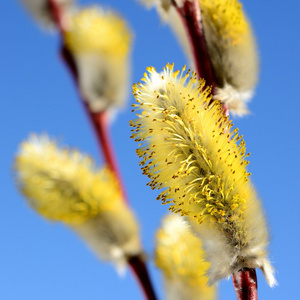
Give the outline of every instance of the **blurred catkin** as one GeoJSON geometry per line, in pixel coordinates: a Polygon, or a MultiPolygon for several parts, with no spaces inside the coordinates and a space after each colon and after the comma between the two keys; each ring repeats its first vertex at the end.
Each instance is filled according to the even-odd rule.
{"type": "Polygon", "coordinates": [[[111,11],[106,11],[102,8],[98,6],[85,8],[73,13],[69,17],[67,30],[64,33],[64,43],[66,47],[75,59],[76,66],[78,71],[80,89],[84,99],[87,103],[89,108],[92,112],[100,112],[104,110],[123,106],[127,97],[130,74],[130,55],[132,35],[125,21],[115,13],[111,11]]]}
{"type": "Polygon", "coordinates": [[[205,261],[205,253],[202,248],[202,244],[200,240],[192,234],[187,223],[180,216],[172,214],[164,217],[161,228],[157,231],[156,238],[156,247],[155,256],[156,264],[162,271],[164,276],[166,299],[173,300],[183,300],[187,299],[192,300],[211,300],[216,299],[216,286],[208,286],[208,278],[206,274],[209,268],[209,263],[205,261]]]}
{"type": "Polygon", "coordinates": [[[75,150],[71,150],[67,148],[58,148],[55,141],[51,140],[45,135],[39,136],[33,135],[22,144],[14,165],[17,183],[20,190],[34,209],[47,219],[64,223],[77,232],[97,254],[102,259],[115,262],[118,267],[124,266],[129,255],[138,255],[141,251],[138,233],[138,225],[133,214],[129,209],[122,198],[118,184],[114,177],[108,169],[97,170],[92,160],[88,157],[75,150]]]}
{"type": "MultiPolygon", "coordinates": [[[[253,96],[258,77],[259,61],[256,43],[251,24],[242,8],[242,4],[237,0],[199,0],[201,27],[206,45],[208,54],[212,69],[216,82],[214,88],[214,98],[219,100],[235,115],[242,116],[248,113],[248,109],[247,104],[253,96]]],[[[193,59],[192,50],[186,26],[190,26],[183,22],[185,15],[180,16],[180,12],[175,8],[170,0],[157,0],[155,1],[143,1],[147,6],[155,5],[159,14],[163,20],[169,24],[184,49],[192,68],[197,64],[193,59]]],[[[177,6],[181,7],[183,1],[175,1],[177,6]]],[[[198,53],[195,57],[201,57],[204,53],[198,53]]],[[[194,41],[194,43],[200,43],[200,41],[194,41]]]]}

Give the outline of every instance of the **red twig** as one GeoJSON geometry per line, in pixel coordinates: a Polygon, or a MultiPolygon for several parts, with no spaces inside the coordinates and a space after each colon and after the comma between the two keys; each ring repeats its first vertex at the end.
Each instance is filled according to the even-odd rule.
{"type": "Polygon", "coordinates": [[[63,22],[61,15],[61,11],[59,5],[57,5],[55,0],[48,0],[47,5],[48,3],[49,9],[52,13],[52,16],[56,25],[61,33],[63,33],[64,29],[63,22]]]}
{"type": "MultiPolygon", "coordinates": [[[[173,5],[177,10],[183,22],[190,44],[191,49],[193,56],[198,78],[204,78],[207,85],[212,86],[212,93],[214,93],[214,89],[217,85],[209,54],[208,52],[201,19],[201,12],[198,0],[185,0],[182,7],[177,6],[176,1],[172,0],[173,5]]],[[[244,268],[233,274],[233,281],[234,287],[238,300],[257,300],[257,281],[255,269],[244,268]]],[[[224,114],[228,116],[228,107],[224,106],[224,114]]]]}
{"type": "Polygon", "coordinates": [[[128,199],[124,184],[123,183],[114,151],[112,143],[110,138],[111,136],[109,132],[109,128],[108,124],[109,124],[107,112],[105,111],[97,113],[93,113],[88,110],[91,119],[101,148],[107,164],[110,168],[117,178],[123,195],[125,201],[128,202],[128,199]]]}
{"type": "Polygon", "coordinates": [[[177,10],[180,15],[188,37],[189,39],[191,50],[194,58],[194,62],[198,77],[205,79],[207,85],[214,87],[216,86],[216,82],[213,70],[207,48],[206,41],[204,36],[203,27],[201,19],[201,13],[198,0],[191,1],[189,0],[185,0],[182,7],[178,7],[175,0],[172,0],[173,5],[177,10]]]}
{"type": "Polygon", "coordinates": [[[256,273],[255,269],[244,268],[234,273],[232,277],[234,287],[237,297],[238,300],[257,300],[257,280],[256,273]]]}
{"type": "MultiPolygon", "coordinates": [[[[106,111],[95,113],[91,112],[88,108],[85,101],[83,100],[84,107],[92,123],[94,129],[104,158],[107,165],[110,169],[115,175],[118,181],[125,201],[128,202],[128,198],[119,169],[116,157],[112,143],[110,138],[109,129],[109,122],[108,117],[106,111]]],[[[73,58],[71,54],[66,47],[63,47],[61,51],[62,56],[72,75],[75,81],[77,88],[78,86],[78,72],[73,58]]],[[[80,95],[80,91],[78,87],[78,91],[80,95]]]]}
{"type": "Polygon", "coordinates": [[[128,263],[136,277],[140,284],[143,290],[145,298],[149,300],[155,300],[157,299],[151,283],[151,281],[143,259],[139,256],[133,256],[128,259],[128,263]]]}
{"type": "MultiPolygon", "coordinates": [[[[128,201],[126,192],[120,174],[116,158],[115,157],[112,144],[110,140],[110,136],[108,128],[107,117],[105,112],[93,113],[87,109],[86,110],[89,115],[96,133],[100,146],[106,161],[108,165],[117,177],[123,193],[125,201],[128,201]]],[[[133,256],[128,259],[128,263],[132,270],[147,300],[156,300],[156,298],[152,285],[145,263],[141,258],[137,256],[133,256]]],[[[62,55],[74,78],[78,85],[77,77],[78,79],[76,66],[72,57],[69,51],[64,47],[62,49],[62,55]]]]}
{"type": "MultiPolygon", "coordinates": [[[[105,159],[108,166],[113,171],[117,178],[121,187],[125,200],[127,200],[127,196],[119,170],[113,149],[108,128],[108,122],[106,112],[92,113],[85,104],[86,110],[88,113],[93,125],[105,159]]],[[[140,256],[133,256],[128,259],[128,263],[136,277],[147,300],[155,300],[157,299],[155,295],[145,262],[140,256]]],[[[78,85],[78,71],[73,56],[66,47],[62,46],[61,53],[63,58],[71,73],[80,93],[78,85]]],[[[54,0],[48,0],[48,4],[62,36],[64,29],[62,19],[59,8],[54,0]]]]}
{"type": "MultiPolygon", "coordinates": [[[[110,137],[109,130],[107,114],[105,111],[97,113],[91,112],[88,108],[85,101],[83,100],[84,107],[92,123],[94,129],[104,158],[106,163],[110,169],[115,175],[118,181],[125,201],[128,202],[128,199],[119,168],[110,137]]],[[[81,94],[78,85],[78,71],[73,57],[69,50],[64,46],[63,46],[61,50],[61,55],[70,71],[77,87],[79,94],[81,94]]],[[[49,0],[52,4],[49,6],[54,8],[56,16],[59,20],[62,18],[59,15],[59,9],[57,8],[54,0],[49,0]]],[[[62,34],[63,32],[63,27],[59,26],[62,34]]],[[[61,23],[63,22],[59,21],[57,22],[61,23]]]]}

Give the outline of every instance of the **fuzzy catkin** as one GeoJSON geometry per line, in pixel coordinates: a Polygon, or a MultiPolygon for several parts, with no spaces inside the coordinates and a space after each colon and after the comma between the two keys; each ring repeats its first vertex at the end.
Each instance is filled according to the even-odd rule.
{"type": "Polygon", "coordinates": [[[256,42],[251,25],[245,13],[242,8],[242,4],[237,0],[200,0],[200,6],[205,38],[207,45],[210,58],[216,78],[217,82],[216,98],[222,101],[229,109],[234,114],[241,116],[248,112],[247,103],[252,97],[257,82],[259,65],[256,42]]]}
{"type": "Polygon", "coordinates": [[[222,105],[217,101],[211,102],[210,90],[204,87],[204,81],[198,81],[196,73],[173,71],[173,65],[167,65],[162,73],[157,73],[154,68],[150,67],[142,80],[145,82],[134,85],[134,94],[136,98],[135,111],[139,111],[138,118],[130,123],[134,127],[132,136],[139,144],[137,151],[143,171],[151,180],[148,184],[151,188],[161,190],[158,198],[165,204],[170,204],[169,210],[184,216],[193,226],[193,230],[201,237],[208,254],[208,259],[211,264],[210,272],[210,281],[214,282],[244,267],[268,269],[266,276],[271,286],[276,283],[267,257],[268,235],[265,218],[255,191],[249,180],[249,174],[246,169],[248,163],[244,140],[238,133],[237,129],[232,129],[233,124],[224,114],[222,105]]]}
{"type": "Polygon", "coordinates": [[[172,214],[165,217],[162,222],[162,225],[156,234],[156,241],[155,260],[156,264],[162,271],[164,276],[166,299],[173,300],[183,300],[187,299],[192,300],[212,300],[216,298],[216,286],[208,286],[208,278],[206,275],[210,264],[205,260],[205,253],[202,247],[202,242],[191,233],[188,223],[178,215],[172,214]]]}
{"type": "MultiPolygon", "coordinates": [[[[208,54],[216,81],[214,88],[214,98],[220,100],[233,115],[242,116],[249,113],[247,105],[253,96],[258,77],[259,65],[259,61],[256,42],[251,25],[242,7],[241,3],[237,0],[198,0],[201,13],[199,12],[201,26],[207,47],[208,54]]],[[[184,19],[170,1],[156,0],[158,1],[149,1],[149,4],[155,5],[159,14],[164,22],[168,23],[182,46],[188,58],[191,68],[194,68],[195,63],[193,59],[192,51],[186,28],[182,19],[184,19]]],[[[179,7],[183,6],[181,1],[175,3],[179,7]]]]}
{"type": "Polygon", "coordinates": [[[40,136],[32,135],[28,140],[22,143],[14,165],[17,183],[20,190],[34,210],[49,220],[61,222],[67,225],[83,238],[83,239],[101,259],[114,262],[118,268],[124,268],[128,257],[135,255],[140,255],[142,251],[139,239],[139,227],[133,213],[123,200],[118,183],[109,169],[97,170],[92,160],[78,151],[65,148],[59,148],[56,143],[45,135],[40,136]]]}
{"type": "Polygon", "coordinates": [[[131,43],[132,35],[125,21],[117,14],[111,11],[105,11],[102,7],[95,6],[83,9],[76,12],[69,16],[68,25],[67,29],[64,33],[64,40],[65,46],[73,56],[78,70],[79,83],[82,95],[88,106],[91,111],[97,113],[109,109],[119,108],[123,106],[127,97],[128,89],[128,83],[130,76],[130,61],[129,57],[131,48],[131,43]]]}

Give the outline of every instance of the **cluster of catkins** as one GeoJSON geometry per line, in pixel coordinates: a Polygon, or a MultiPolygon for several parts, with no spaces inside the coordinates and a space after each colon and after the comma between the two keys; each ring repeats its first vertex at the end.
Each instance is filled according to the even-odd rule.
{"type": "MultiPolygon", "coordinates": [[[[252,96],[258,77],[258,58],[255,40],[251,26],[238,0],[143,0],[144,4],[149,7],[155,6],[162,19],[171,26],[186,52],[191,70],[174,71],[174,64],[167,64],[162,72],[157,72],[154,67],[148,67],[141,83],[134,84],[133,91],[136,101],[133,105],[138,117],[131,122],[133,139],[139,143],[137,151],[143,173],[149,177],[149,187],[161,191],[157,198],[164,204],[168,204],[171,212],[163,221],[161,229],[157,232],[155,258],[156,264],[164,273],[167,299],[216,299],[215,282],[245,268],[260,268],[271,286],[276,284],[273,269],[268,259],[268,231],[261,205],[246,169],[248,163],[244,139],[233,126],[228,113],[242,116],[248,112],[247,104],[252,96]],[[205,73],[202,79],[192,70],[196,64],[194,51],[185,21],[188,4],[199,10],[196,14],[214,80],[214,86],[206,85],[205,73]]],[[[21,146],[15,161],[16,179],[19,188],[33,208],[47,219],[63,222],[80,235],[102,259],[113,262],[122,269],[131,257],[144,256],[139,236],[139,226],[125,199],[118,176],[107,166],[99,170],[90,158],[75,150],[58,147],[55,141],[44,135],[32,135],[21,146]]],[[[124,104],[129,86],[131,33],[123,19],[117,14],[97,6],[81,8],[71,0],[23,0],[31,13],[47,28],[57,29],[61,32],[64,51],[70,54],[77,78],[79,91],[90,115],[113,111],[124,104]]]]}

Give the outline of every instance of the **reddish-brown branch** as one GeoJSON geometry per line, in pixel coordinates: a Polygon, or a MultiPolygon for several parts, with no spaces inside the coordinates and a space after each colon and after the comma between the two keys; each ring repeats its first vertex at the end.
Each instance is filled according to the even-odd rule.
{"type": "MultiPolygon", "coordinates": [[[[128,202],[128,198],[123,182],[112,143],[110,137],[108,124],[109,124],[108,116],[106,111],[95,113],[91,112],[88,108],[85,101],[83,100],[84,107],[91,121],[92,125],[95,130],[95,133],[106,164],[115,175],[118,181],[125,201],[128,202]]],[[[73,58],[71,54],[66,47],[63,47],[61,51],[62,56],[70,71],[74,79],[77,86],[78,87],[78,72],[73,58]]],[[[78,89],[79,95],[80,93],[79,87],[78,89]]]]}
{"type": "Polygon", "coordinates": [[[155,300],[157,299],[151,283],[151,282],[144,260],[140,257],[142,256],[133,256],[128,259],[128,263],[136,277],[139,282],[142,289],[147,300],[155,300]]]}
{"type": "Polygon", "coordinates": [[[61,12],[59,5],[58,6],[55,0],[48,0],[47,5],[48,3],[49,8],[52,13],[52,16],[57,27],[61,33],[64,31],[63,22],[61,15],[62,15],[61,12]]]}
{"type": "Polygon", "coordinates": [[[125,201],[128,202],[128,198],[118,165],[112,142],[110,137],[109,128],[108,123],[109,125],[108,115],[106,111],[101,112],[97,113],[93,113],[88,110],[94,128],[102,151],[105,158],[107,164],[111,170],[116,176],[118,181],[125,201]]]}
{"type": "MultiPolygon", "coordinates": [[[[172,4],[177,10],[181,18],[187,34],[193,56],[198,78],[205,78],[206,84],[212,87],[212,93],[214,93],[214,89],[217,85],[216,80],[209,55],[205,38],[201,18],[201,12],[198,0],[185,0],[182,7],[177,6],[176,1],[172,0],[172,4]]],[[[233,274],[233,283],[238,300],[257,300],[257,281],[255,269],[244,268],[233,274]]],[[[224,114],[228,116],[228,107],[224,106],[224,114]]]]}
{"type": "Polygon", "coordinates": [[[63,45],[61,49],[61,55],[71,74],[71,75],[73,78],[76,85],[77,87],[78,85],[78,73],[77,69],[76,64],[73,57],[68,49],[63,45]]]}
{"type": "Polygon", "coordinates": [[[244,268],[234,273],[232,277],[234,287],[237,297],[238,300],[257,300],[257,280],[256,273],[255,269],[244,268]]]}
{"type": "MultiPolygon", "coordinates": [[[[105,112],[93,113],[87,108],[85,100],[83,101],[86,110],[89,115],[91,121],[96,132],[97,137],[106,162],[110,169],[113,171],[117,178],[121,187],[125,201],[127,197],[126,193],[115,156],[109,133],[107,116],[105,112]]],[[[142,289],[147,300],[155,300],[157,299],[155,295],[145,262],[140,256],[133,256],[128,259],[128,263],[136,277],[142,289]]],[[[69,50],[64,46],[62,46],[61,55],[70,71],[80,94],[78,79],[78,71],[73,57],[69,50]]],[[[48,0],[49,6],[53,13],[53,17],[56,22],[61,34],[63,34],[64,30],[62,20],[60,13],[61,13],[54,0],[48,0]]]]}
{"type": "Polygon", "coordinates": [[[191,1],[189,0],[185,0],[182,7],[178,7],[175,1],[176,0],[172,0],[173,5],[175,6],[181,18],[187,34],[190,44],[191,50],[193,55],[195,67],[197,72],[198,78],[204,78],[207,85],[214,87],[216,86],[216,82],[213,70],[207,48],[206,40],[205,40],[201,18],[201,13],[198,0],[191,1]]]}
{"type": "MultiPolygon", "coordinates": [[[[128,198],[119,169],[113,146],[110,138],[107,114],[105,111],[97,113],[91,112],[88,108],[85,101],[83,100],[84,107],[92,123],[93,128],[95,129],[95,133],[106,164],[115,175],[118,181],[125,201],[128,202],[128,198]]],[[[78,71],[73,57],[69,50],[63,45],[61,52],[62,57],[70,71],[73,78],[78,89],[79,94],[81,94],[78,85],[78,71]]],[[[57,8],[56,11],[60,11],[57,8]]],[[[50,0],[48,1],[54,1],[50,0]]]]}

